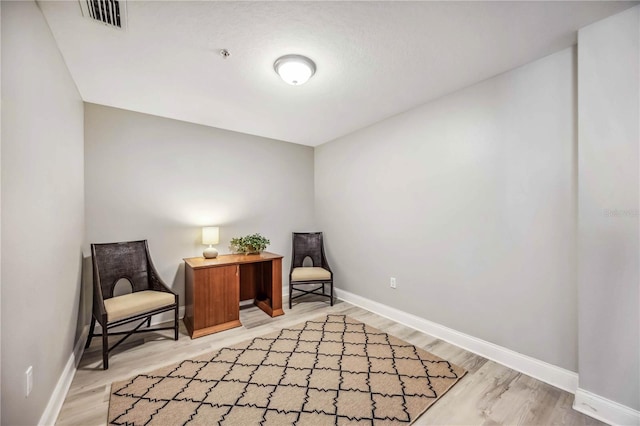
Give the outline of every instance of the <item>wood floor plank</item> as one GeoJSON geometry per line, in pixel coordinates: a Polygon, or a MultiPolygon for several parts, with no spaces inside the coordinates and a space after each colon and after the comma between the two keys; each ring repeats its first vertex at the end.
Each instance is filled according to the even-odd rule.
{"type": "Polygon", "coordinates": [[[102,358],[99,338],[84,353],[56,423],[60,425],[102,425],[106,423],[111,383],[151,370],[246,340],[330,313],[344,314],[411,343],[466,369],[468,374],[416,421],[415,425],[449,424],[470,425],[525,424],[600,425],[604,424],[571,409],[573,395],[433,337],[348,303],[337,301],[331,308],[323,297],[308,296],[297,300],[292,309],[285,308],[285,315],[271,318],[255,306],[245,306],[240,311],[241,327],[191,340],[182,324],[179,341],[172,341],[172,331],[143,334],[132,337],[111,354],[109,371],[102,370],[102,358]]]}

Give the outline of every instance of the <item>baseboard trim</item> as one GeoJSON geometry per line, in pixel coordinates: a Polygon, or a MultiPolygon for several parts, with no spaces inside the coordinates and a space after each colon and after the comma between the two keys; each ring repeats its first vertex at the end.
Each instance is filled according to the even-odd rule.
{"type": "Polygon", "coordinates": [[[83,329],[66,364],[46,407],[37,425],[54,425],[56,421],[72,382],[78,364],[82,356],[84,349],[84,345],[88,336],[89,328],[87,324],[83,329]]]}
{"type": "Polygon", "coordinates": [[[578,374],[573,372],[534,358],[463,333],[417,316],[349,292],[341,289],[336,289],[336,295],[340,299],[435,337],[525,374],[534,378],[574,394],[578,387],[578,374]]]}
{"type": "MultiPolygon", "coordinates": [[[[171,311],[167,311],[169,312],[164,312],[156,315],[152,317],[151,325],[153,326],[161,324],[161,323],[173,321],[174,317],[174,313],[171,311]]],[[[178,309],[178,315],[179,319],[184,318],[185,312],[185,306],[180,306],[178,309]]]]}
{"type": "Polygon", "coordinates": [[[580,388],[578,388],[575,394],[573,409],[584,414],[606,423],[613,425],[640,425],[640,412],[631,408],[602,397],[580,388]]]}

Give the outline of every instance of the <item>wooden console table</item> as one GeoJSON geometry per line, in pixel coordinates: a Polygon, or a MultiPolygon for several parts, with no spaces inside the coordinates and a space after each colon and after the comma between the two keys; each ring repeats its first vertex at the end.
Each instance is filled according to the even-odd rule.
{"type": "Polygon", "coordinates": [[[253,299],[255,305],[272,317],[283,315],[282,302],[282,256],[272,253],[265,252],[254,255],[221,255],[213,259],[206,259],[202,257],[185,258],[185,311],[184,322],[191,338],[195,338],[240,326],[242,325],[239,319],[239,305],[240,301],[253,299]]]}

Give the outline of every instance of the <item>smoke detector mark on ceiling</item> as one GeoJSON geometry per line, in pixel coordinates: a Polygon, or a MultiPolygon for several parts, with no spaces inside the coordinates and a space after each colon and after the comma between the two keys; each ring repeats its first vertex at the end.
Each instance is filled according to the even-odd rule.
{"type": "Polygon", "coordinates": [[[120,29],[126,29],[126,2],[122,0],[79,0],[80,6],[84,17],[101,23],[108,26],[120,29]]]}

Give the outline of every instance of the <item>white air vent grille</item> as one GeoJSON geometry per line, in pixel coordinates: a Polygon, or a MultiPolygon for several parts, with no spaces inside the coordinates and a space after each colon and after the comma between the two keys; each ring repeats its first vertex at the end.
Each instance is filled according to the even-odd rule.
{"type": "Polygon", "coordinates": [[[79,0],[80,5],[82,10],[83,16],[112,27],[123,29],[125,28],[126,18],[126,5],[125,1],[117,0],[79,0]]]}

